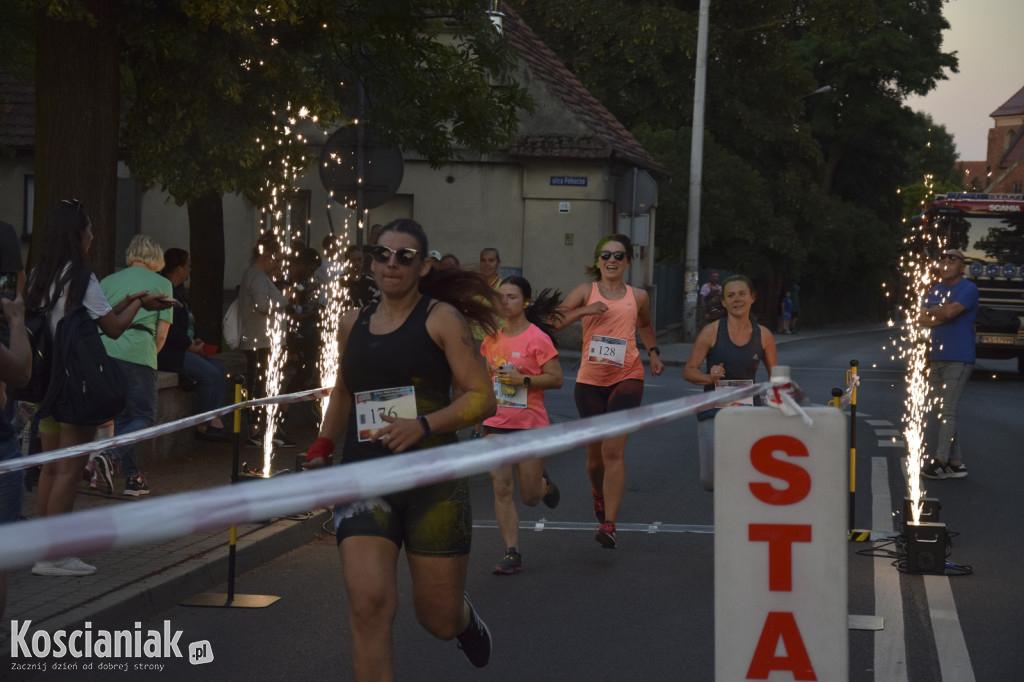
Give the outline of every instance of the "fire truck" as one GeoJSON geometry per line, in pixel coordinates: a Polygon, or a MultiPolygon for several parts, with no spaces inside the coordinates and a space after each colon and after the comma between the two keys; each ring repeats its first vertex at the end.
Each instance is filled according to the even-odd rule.
{"type": "Polygon", "coordinates": [[[979,292],[979,309],[975,324],[977,357],[997,359],[1017,358],[1018,371],[1024,375],[1024,194],[948,193],[937,195],[920,217],[924,227],[938,237],[944,248],[958,248],[965,254],[967,266],[965,276],[977,285],[979,292]]]}

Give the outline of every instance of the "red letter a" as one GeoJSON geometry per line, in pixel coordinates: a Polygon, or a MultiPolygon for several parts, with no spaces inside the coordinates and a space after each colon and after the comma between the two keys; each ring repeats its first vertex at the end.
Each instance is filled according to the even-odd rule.
{"type": "Polygon", "coordinates": [[[774,670],[787,670],[792,672],[795,680],[817,680],[793,614],[789,612],[770,612],[767,616],[764,627],[754,653],[746,678],[751,679],[768,679],[770,672],[774,670]],[[781,638],[786,652],[786,657],[779,657],[774,654],[781,638]]]}

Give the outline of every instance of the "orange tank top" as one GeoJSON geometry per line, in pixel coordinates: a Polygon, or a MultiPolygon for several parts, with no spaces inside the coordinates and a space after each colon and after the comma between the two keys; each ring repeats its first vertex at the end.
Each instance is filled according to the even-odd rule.
{"type": "Polygon", "coordinates": [[[613,300],[604,297],[595,281],[586,305],[599,301],[603,302],[609,309],[602,314],[586,316],[581,321],[583,332],[583,341],[581,365],[576,382],[599,386],[608,386],[627,379],[644,379],[644,370],[636,344],[636,330],[638,311],[633,288],[626,284],[626,293],[621,299],[613,300]]]}

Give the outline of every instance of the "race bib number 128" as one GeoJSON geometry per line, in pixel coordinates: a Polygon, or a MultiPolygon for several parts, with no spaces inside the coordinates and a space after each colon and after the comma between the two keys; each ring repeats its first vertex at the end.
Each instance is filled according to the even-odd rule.
{"type": "Polygon", "coordinates": [[[588,361],[593,363],[604,364],[610,364],[619,367],[624,366],[627,344],[627,340],[618,338],[597,335],[593,335],[590,340],[588,354],[588,361]]]}

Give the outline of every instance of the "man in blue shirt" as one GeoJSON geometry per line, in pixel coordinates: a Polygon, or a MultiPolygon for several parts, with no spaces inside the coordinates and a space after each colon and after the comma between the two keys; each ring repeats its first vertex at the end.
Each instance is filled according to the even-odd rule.
{"type": "Polygon", "coordinates": [[[922,468],[921,475],[929,479],[966,478],[967,471],[962,459],[956,424],[956,413],[959,400],[973,369],[975,358],[974,323],[980,301],[976,284],[962,277],[966,267],[963,253],[956,249],[945,249],[939,260],[939,283],[932,287],[925,298],[919,321],[922,325],[931,329],[931,347],[929,380],[938,404],[939,430],[935,456],[928,465],[922,468]]]}

